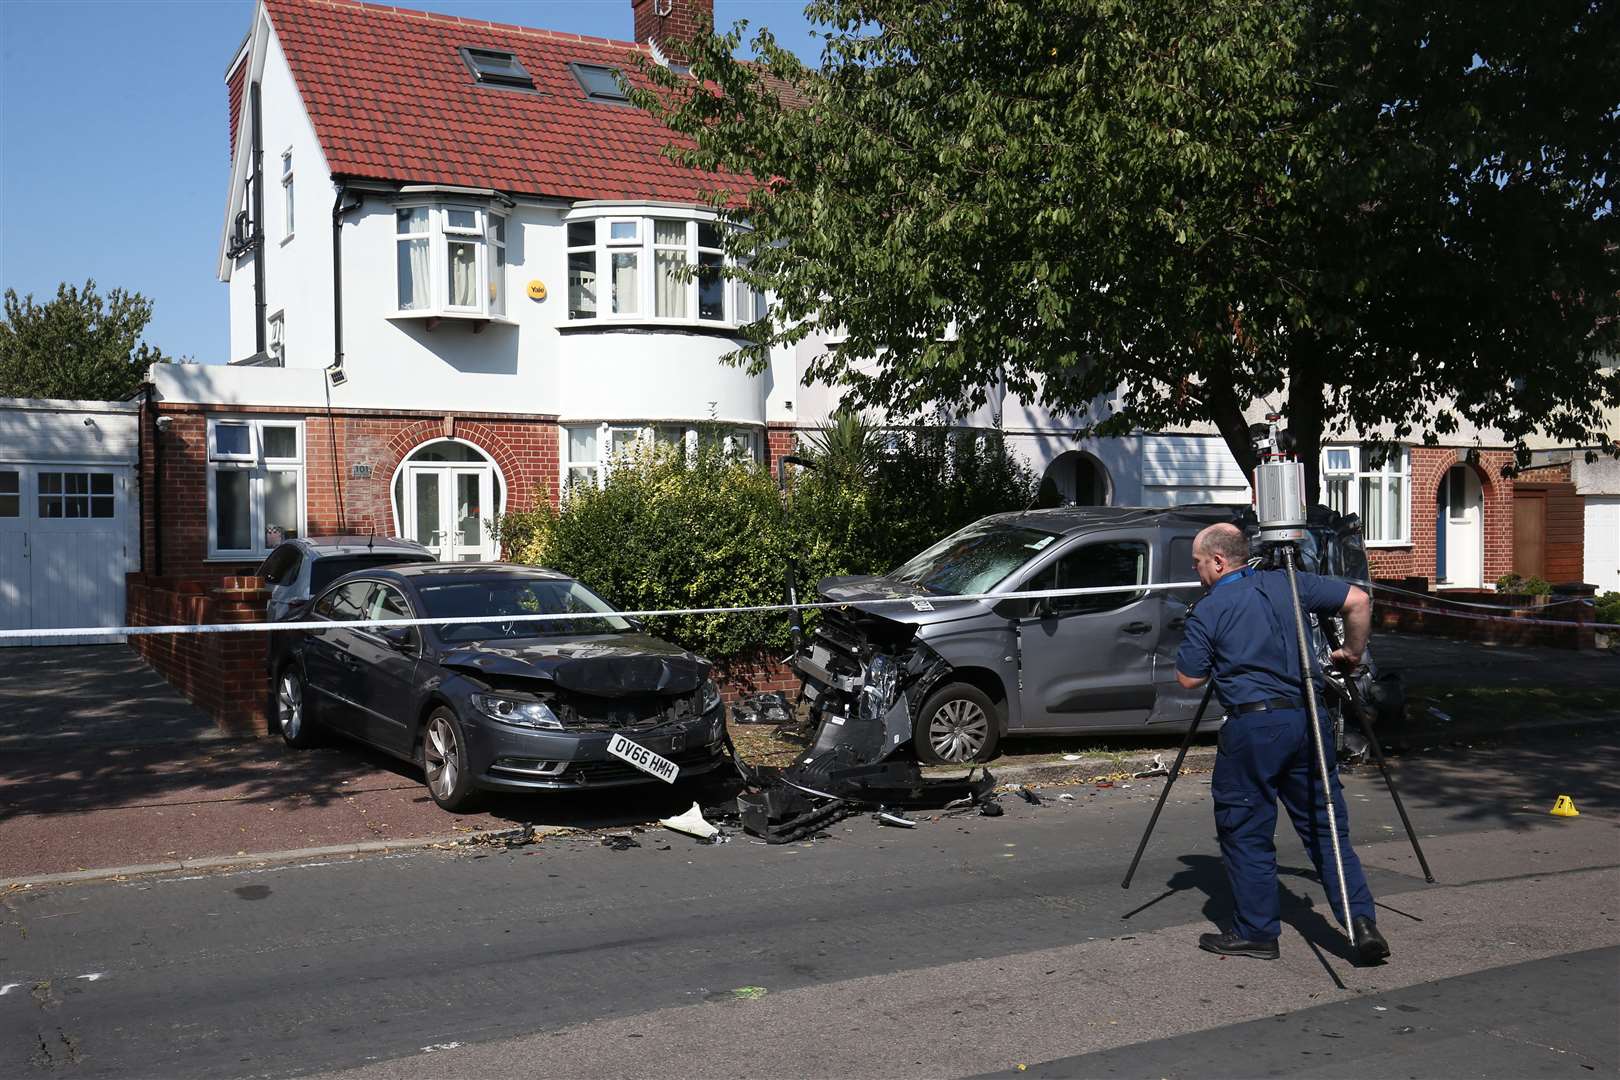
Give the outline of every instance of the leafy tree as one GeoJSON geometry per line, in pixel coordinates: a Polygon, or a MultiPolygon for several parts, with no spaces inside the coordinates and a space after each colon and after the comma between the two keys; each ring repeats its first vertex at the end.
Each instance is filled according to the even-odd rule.
{"type": "Polygon", "coordinates": [[[1312,465],[1321,437],[1350,427],[1433,441],[1474,423],[1519,444],[1536,431],[1567,441],[1607,443],[1601,411],[1620,402],[1620,377],[1600,359],[1620,341],[1620,232],[1611,202],[1620,144],[1620,26],[1607,0],[1488,0],[1456,5],[1367,0],[812,0],[806,14],[826,29],[820,65],[805,65],[762,30],[752,42],[758,62],[734,58],[747,24],[692,42],[692,79],[649,65],[653,87],[632,95],[675,133],[672,157],[715,174],[715,202],[752,227],[730,235],[740,278],[775,292],[778,301],[733,359],[760,369],[772,348],[838,329],[806,376],[847,387],[847,405],[913,415],[936,404],[980,405],[992,385],[1075,416],[1080,433],[1107,434],[1213,420],[1240,464],[1253,466],[1244,413],[1258,402],[1282,403],[1312,465]]]}
{"type": "Polygon", "coordinates": [[[102,400],[123,400],[136,393],[150,364],[168,361],[159,349],[139,340],[152,315],[152,303],[142,295],[115,288],[102,298],[91,279],[81,288],[62,283],[54,300],[38,305],[30,294],[20,299],[12,288],[4,293],[4,320],[0,322],[0,396],[102,400]]]}

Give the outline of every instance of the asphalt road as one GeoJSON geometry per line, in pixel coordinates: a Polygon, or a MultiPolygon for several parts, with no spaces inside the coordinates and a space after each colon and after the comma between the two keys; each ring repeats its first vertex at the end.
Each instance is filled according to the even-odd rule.
{"type": "Polygon", "coordinates": [[[1195,935],[1223,915],[1226,896],[1202,777],[1180,780],[1133,889],[1118,884],[1162,780],[1035,806],[1012,799],[1003,818],[948,818],[905,832],[852,818],[823,840],[773,849],[746,839],[707,848],[675,834],[641,833],[638,848],[614,852],[590,837],[506,850],[435,851],[261,870],[13,891],[0,898],[0,1075],[89,1077],[486,1076],[969,1076],[1017,1069],[1044,1076],[1309,1075],[1579,1076],[1619,1069],[1620,749],[1567,740],[1514,752],[1443,755],[1404,762],[1400,779],[1440,885],[1423,883],[1388,798],[1374,776],[1348,779],[1354,831],[1395,955],[1378,969],[1350,966],[1295,838],[1278,835],[1285,893],[1284,959],[1274,963],[1211,957],[1194,949],[1195,935]],[[1571,794],[1584,813],[1569,821],[1545,815],[1557,793],[1571,794]]]}

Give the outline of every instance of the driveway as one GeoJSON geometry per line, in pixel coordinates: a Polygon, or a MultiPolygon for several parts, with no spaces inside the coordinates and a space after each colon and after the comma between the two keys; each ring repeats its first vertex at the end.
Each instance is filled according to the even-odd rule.
{"type": "Polygon", "coordinates": [[[97,747],[219,739],[213,721],[176,691],[127,645],[0,649],[0,748],[4,750],[97,747]]]}

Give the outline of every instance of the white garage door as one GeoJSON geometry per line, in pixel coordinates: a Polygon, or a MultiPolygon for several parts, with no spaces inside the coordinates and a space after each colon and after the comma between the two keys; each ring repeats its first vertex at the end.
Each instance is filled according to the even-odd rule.
{"type": "MultiPolygon", "coordinates": [[[[132,471],[128,466],[0,464],[0,630],[122,625],[125,612],[125,574],[131,565],[132,471]]],[[[0,645],[65,644],[111,640],[107,638],[23,638],[0,639],[0,645]]]]}
{"type": "Polygon", "coordinates": [[[1620,591],[1620,496],[1587,496],[1585,500],[1584,581],[1596,586],[1599,592],[1620,591]]]}

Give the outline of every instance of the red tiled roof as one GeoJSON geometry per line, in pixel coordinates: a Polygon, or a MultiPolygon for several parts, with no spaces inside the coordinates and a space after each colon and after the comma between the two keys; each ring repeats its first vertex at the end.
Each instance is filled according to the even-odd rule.
{"type": "Polygon", "coordinates": [[[458,185],[569,199],[652,199],[695,202],[719,184],[717,177],[679,166],[660,154],[676,137],[649,115],[629,106],[589,101],[567,65],[574,61],[620,68],[634,79],[635,58],[647,51],[636,44],[343,0],[265,0],[267,9],[333,174],[414,183],[458,185]],[[533,78],[538,94],[477,85],[457,50],[464,45],[513,52],[533,78]]]}
{"type": "Polygon", "coordinates": [[[230,140],[229,155],[235,155],[237,134],[242,108],[246,72],[250,65],[244,58],[233,67],[227,79],[227,87],[229,118],[229,134],[230,140]]]}

